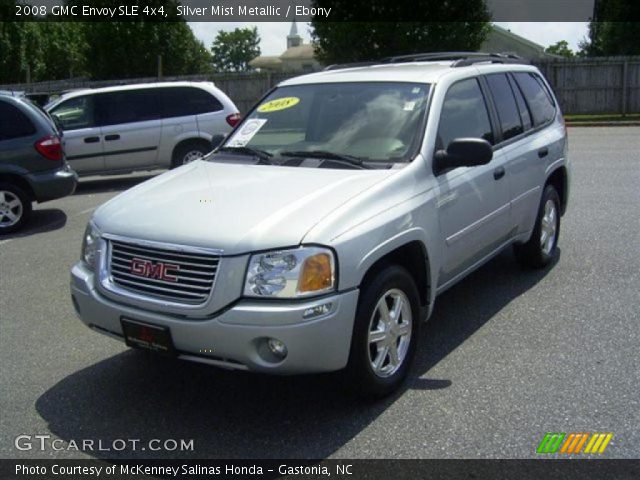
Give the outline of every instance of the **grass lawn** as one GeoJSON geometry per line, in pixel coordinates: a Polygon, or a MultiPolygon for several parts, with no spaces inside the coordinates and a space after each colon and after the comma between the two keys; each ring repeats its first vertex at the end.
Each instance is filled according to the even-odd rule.
{"type": "Polygon", "coordinates": [[[621,114],[588,114],[566,115],[564,117],[567,122],[576,123],[583,122],[587,122],[632,121],[640,121],[640,113],[630,113],[623,117],[621,114]]]}

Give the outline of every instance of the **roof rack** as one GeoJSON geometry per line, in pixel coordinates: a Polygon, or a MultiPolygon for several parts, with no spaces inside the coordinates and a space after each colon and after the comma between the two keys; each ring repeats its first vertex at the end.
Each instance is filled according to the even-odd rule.
{"type": "Polygon", "coordinates": [[[345,68],[350,68],[383,64],[435,61],[445,61],[449,60],[454,61],[451,67],[459,67],[468,66],[477,63],[498,63],[525,64],[529,62],[516,55],[509,54],[474,52],[433,52],[429,53],[420,53],[388,57],[382,59],[374,62],[365,62],[342,64],[331,65],[325,68],[325,70],[333,70],[345,68]]]}

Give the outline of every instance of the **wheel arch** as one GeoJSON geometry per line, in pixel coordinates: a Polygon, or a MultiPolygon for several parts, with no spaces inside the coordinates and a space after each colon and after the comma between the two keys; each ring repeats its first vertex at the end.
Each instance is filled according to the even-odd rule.
{"type": "Polygon", "coordinates": [[[23,176],[16,174],[10,173],[6,173],[2,172],[0,175],[0,182],[4,182],[13,184],[17,186],[23,190],[29,197],[32,202],[36,200],[34,191],[31,185],[23,176]]]}
{"type": "Polygon", "coordinates": [[[431,265],[426,244],[420,240],[410,240],[388,251],[380,256],[371,263],[363,274],[360,285],[364,284],[374,277],[380,271],[390,264],[399,265],[403,267],[410,273],[414,280],[418,289],[421,307],[426,308],[432,303],[432,296],[433,290],[431,270],[431,265]]]}
{"type": "Polygon", "coordinates": [[[568,200],[568,173],[565,165],[561,165],[555,169],[549,174],[545,183],[545,187],[548,185],[552,185],[557,192],[560,198],[560,212],[562,216],[566,211],[568,200]]]}
{"type": "Polygon", "coordinates": [[[176,158],[176,155],[179,150],[184,147],[191,144],[195,144],[202,145],[210,151],[211,149],[211,141],[206,139],[206,138],[196,136],[190,137],[180,140],[173,148],[171,157],[173,162],[176,158]]]}

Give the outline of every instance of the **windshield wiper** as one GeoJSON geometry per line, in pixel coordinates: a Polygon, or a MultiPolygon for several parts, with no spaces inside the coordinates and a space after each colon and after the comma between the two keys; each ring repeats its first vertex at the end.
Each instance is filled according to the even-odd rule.
{"type": "Polygon", "coordinates": [[[362,168],[369,168],[363,162],[369,158],[367,158],[321,150],[313,150],[309,151],[286,151],[280,152],[280,156],[291,157],[314,158],[318,159],[333,160],[344,162],[362,168]]]}
{"type": "Polygon", "coordinates": [[[236,153],[244,155],[249,155],[257,157],[263,162],[272,165],[274,164],[271,158],[274,155],[264,150],[254,148],[245,146],[238,146],[236,147],[226,146],[224,147],[220,147],[217,151],[221,152],[225,152],[236,153]]]}

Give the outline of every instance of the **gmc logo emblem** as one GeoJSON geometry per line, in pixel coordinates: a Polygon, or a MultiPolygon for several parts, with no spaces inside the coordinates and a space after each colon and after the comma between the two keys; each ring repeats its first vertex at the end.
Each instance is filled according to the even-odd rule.
{"type": "Polygon", "coordinates": [[[176,273],[180,270],[180,266],[173,264],[159,262],[155,262],[148,260],[134,257],[131,261],[131,265],[130,272],[135,275],[147,278],[167,281],[172,282],[178,282],[178,278],[170,272],[176,273]]]}

